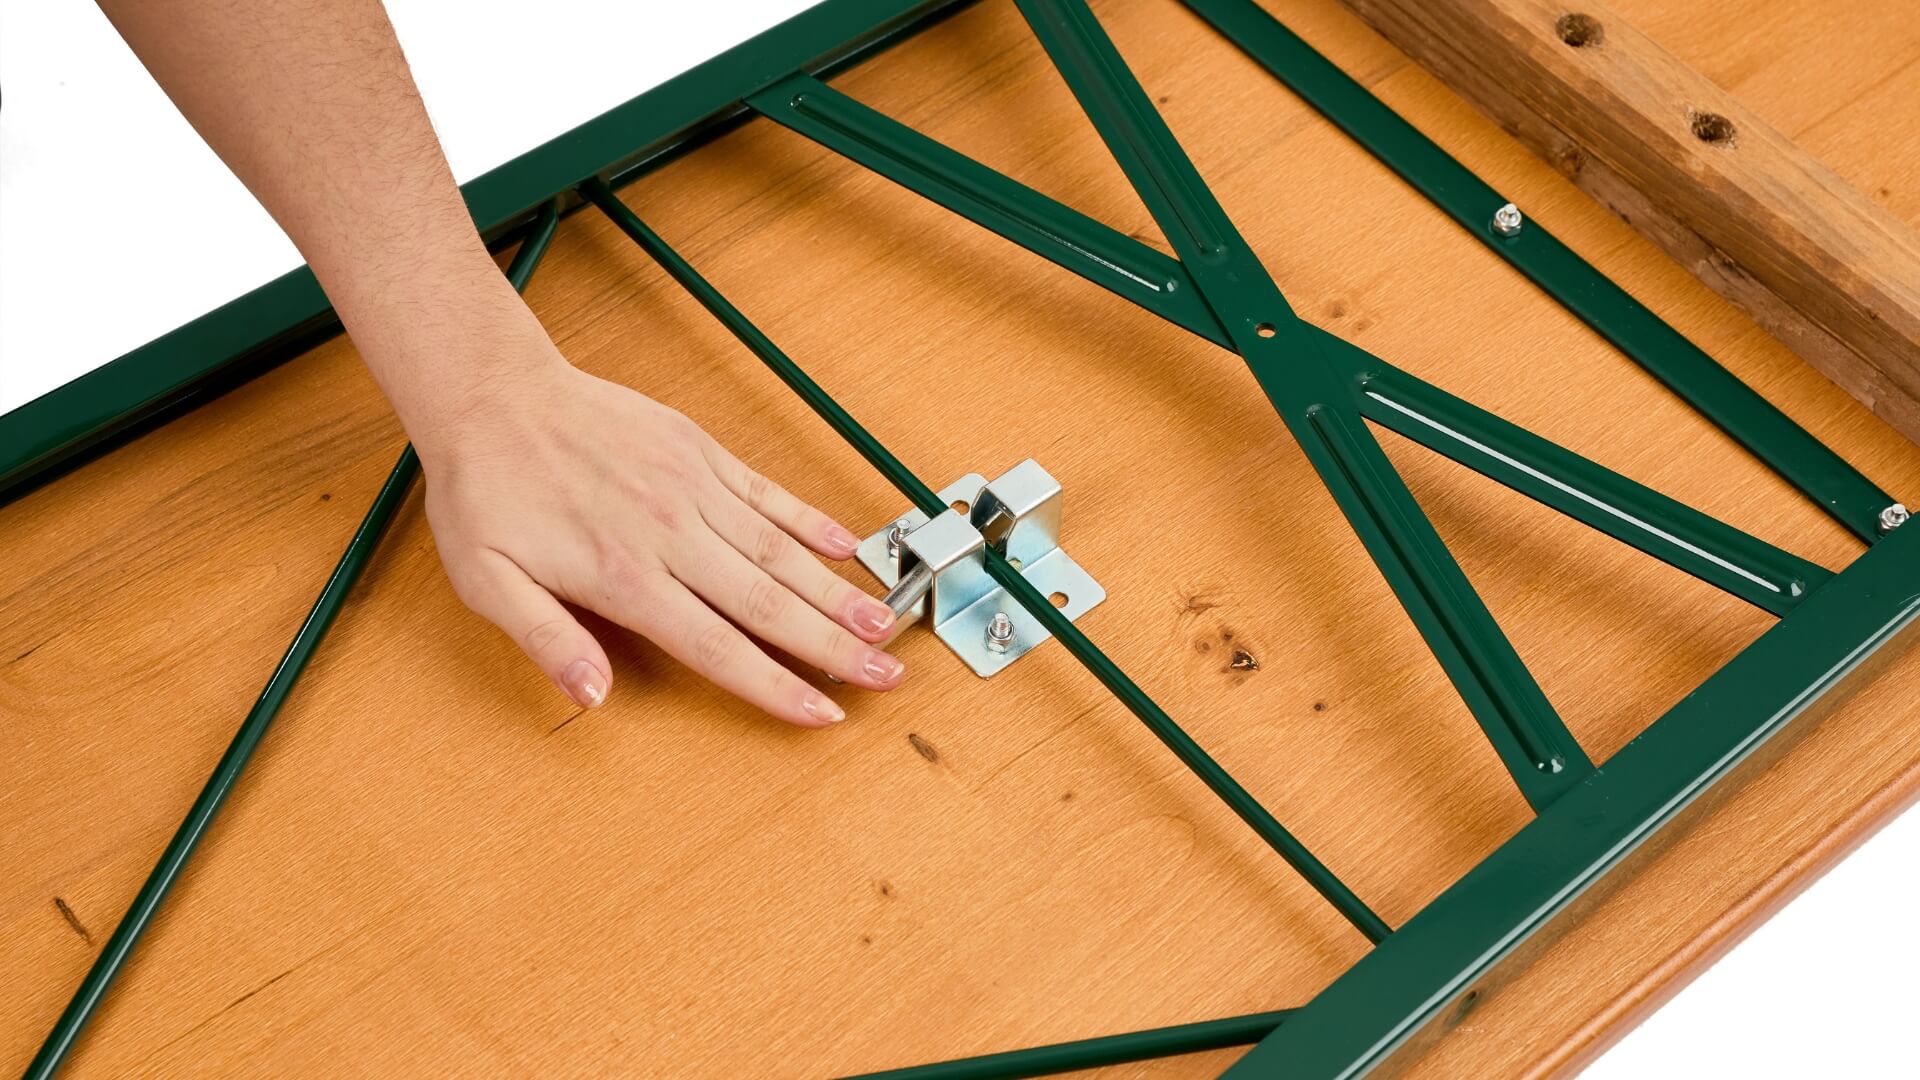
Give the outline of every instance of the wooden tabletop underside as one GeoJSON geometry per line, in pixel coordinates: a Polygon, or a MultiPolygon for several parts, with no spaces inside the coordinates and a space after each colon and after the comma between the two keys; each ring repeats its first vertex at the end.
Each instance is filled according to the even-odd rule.
{"type": "MultiPolygon", "coordinates": [[[[415,497],[74,1060],[73,1074],[837,1074],[1301,1004],[1362,954],[1366,944],[1056,644],[983,682],[923,630],[900,645],[910,676],[891,696],[836,689],[851,719],[830,732],[789,730],[750,714],[636,638],[596,622],[617,668],[614,701],[582,715],[451,594],[415,497]]],[[[1065,546],[1109,591],[1084,629],[1386,920],[1400,924],[1527,820],[1527,810],[1464,708],[1238,359],[765,122],[751,123],[621,193],[913,469],[935,486],[1035,457],[1066,487],[1065,546]]],[[[345,340],[334,341],[0,511],[0,1072],[25,1064],[129,900],[264,680],[401,445],[400,431],[345,340]]],[[[1209,181],[1304,318],[1608,466],[1832,569],[1860,545],[1172,2],[1111,0],[1095,7],[1209,181]]],[[[1507,989],[1486,999],[1420,1066],[1433,1076],[1527,1074],[1576,1063],[1907,800],[1920,784],[1920,657],[1896,665],[1625,885],[1507,989]]],[[[1771,624],[1764,614],[1384,432],[1388,451],[1576,736],[1601,761],[1771,624]]],[[[754,465],[863,532],[898,515],[900,498],[595,211],[566,220],[528,298],[573,361],[681,408],[754,465]]],[[[1573,246],[1891,491],[1920,496],[1920,453],[1330,2],[1285,0],[1281,17],[1573,246]]],[[[1640,0],[1614,5],[1910,222],[1919,210],[1920,115],[1875,104],[1920,92],[1920,38],[1889,1],[1865,6],[1886,32],[1847,31],[1845,72],[1826,82],[1792,74],[1842,47],[1810,2],[1698,5],[1640,0]]],[[[837,79],[839,88],[1165,251],[1153,224],[1008,3],[983,3],[837,79]]],[[[1239,1053],[1226,1051],[1114,1070],[1115,1075],[1211,1075],[1239,1053]]]]}

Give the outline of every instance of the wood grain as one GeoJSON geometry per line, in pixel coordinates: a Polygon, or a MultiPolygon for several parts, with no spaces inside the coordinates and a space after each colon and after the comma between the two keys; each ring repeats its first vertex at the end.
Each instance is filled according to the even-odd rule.
{"type": "MultiPolygon", "coordinates": [[[[75,1059],[72,1075],[831,1075],[1300,1003],[1360,955],[1365,944],[1057,647],[983,683],[924,633],[903,644],[908,683],[887,697],[840,691],[851,720],[818,734],[763,723],[641,641],[601,623],[621,690],[603,711],[580,715],[450,593],[414,499],[75,1059]]],[[[1239,361],[769,124],[748,124],[622,194],[912,467],[931,483],[1036,457],[1067,485],[1067,546],[1109,589],[1086,631],[1387,919],[1400,923],[1525,821],[1524,804],[1239,361]]],[[[399,431],[346,342],[333,342],[0,511],[0,1070],[25,1064],[238,723],[400,445],[399,431]]],[[[1208,178],[1303,314],[1418,373],[1652,486],[1832,568],[1859,551],[1844,533],[1173,4],[1130,0],[1096,7],[1208,178]]],[[[1432,1075],[1518,1075],[1574,1061],[1638,1006],[1913,789],[1920,663],[1894,668],[1620,892],[1434,1051],[1432,1075]]],[[[1768,625],[1766,616],[1389,435],[1388,450],[1586,749],[1602,760],[1768,625]]],[[[756,465],[860,529],[890,521],[901,500],[603,219],[569,217],[528,297],[570,358],[682,408],[756,465]]],[[[1315,44],[1884,485],[1912,487],[1920,452],[1332,3],[1301,0],[1274,9],[1315,44]]],[[[840,78],[841,89],[1156,244],[1148,219],[1008,4],[984,3],[840,78]]],[[[1111,1071],[1116,1075],[1209,1075],[1234,1058],[1229,1051],[1111,1071]]]]}
{"type": "MultiPolygon", "coordinates": [[[[1710,80],[1696,72],[1603,3],[1565,5],[1538,0],[1351,0],[1350,6],[1374,27],[1737,304],[1801,355],[1910,437],[1920,439],[1920,235],[1710,80]]],[[[1850,34],[1844,54],[1858,48],[1850,34]]]]}

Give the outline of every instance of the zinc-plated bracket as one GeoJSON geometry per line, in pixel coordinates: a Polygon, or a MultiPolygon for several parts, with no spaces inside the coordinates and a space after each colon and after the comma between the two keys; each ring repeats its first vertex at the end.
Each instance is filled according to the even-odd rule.
{"type": "Polygon", "coordinates": [[[902,629],[930,614],[934,633],[981,677],[990,677],[1053,635],[986,573],[985,548],[994,547],[1070,620],[1075,620],[1106,598],[1104,588],[1059,547],[1062,485],[1030,458],[990,483],[978,474],[967,475],[939,492],[949,508],[931,519],[916,508],[862,541],[857,551],[858,560],[886,585],[902,629]]]}

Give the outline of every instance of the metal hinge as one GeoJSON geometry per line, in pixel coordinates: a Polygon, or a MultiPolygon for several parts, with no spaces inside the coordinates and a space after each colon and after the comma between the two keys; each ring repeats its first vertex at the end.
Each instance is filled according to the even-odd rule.
{"type": "Polygon", "coordinates": [[[862,541],[857,558],[889,588],[888,603],[893,607],[902,629],[930,613],[934,633],[979,675],[989,678],[1053,635],[987,574],[984,549],[993,547],[1070,620],[1075,620],[1105,599],[1105,589],[1059,547],[1062,485],[1030,458],[990,483],[972,473],[939,492],[950,508],[932,518],[914,509],[862,541]]]}

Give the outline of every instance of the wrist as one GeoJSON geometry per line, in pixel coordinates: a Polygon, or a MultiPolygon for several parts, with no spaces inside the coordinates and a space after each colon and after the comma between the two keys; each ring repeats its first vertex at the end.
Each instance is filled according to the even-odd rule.
{"type": "Polygon", "coordinates": [[[543,327],[491,262],[483,280],[464,284],[443,282],[447,287],[431,297],[390,298],[372,318],[344,319],[362,357],[426,464],[461,454],[460,445],[476,440],[509,442],[517,420],[556,398],[565,375],[574,371],[551,342],[543,327]]]}

